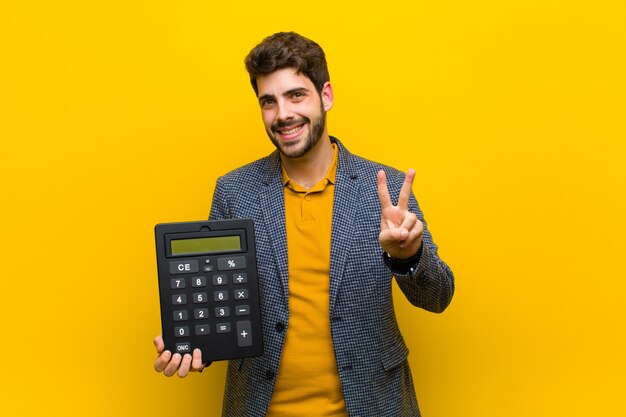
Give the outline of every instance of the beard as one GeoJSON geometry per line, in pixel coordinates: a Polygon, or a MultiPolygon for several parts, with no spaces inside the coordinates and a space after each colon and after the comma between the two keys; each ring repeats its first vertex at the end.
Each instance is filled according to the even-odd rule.
{"type": "Polygon", "coordinates": [[[309,152],[320,140],[324,131],[326,120],[326,112],[321,107],[320,115],[312,120],[308,118],[304,117],[287,122],[280,122],[273,124],[267,133],[271,141],[284,157],[291,158],[298,158],[303,156],[309,152]],[[280,129],[287,128],[303,123],[307,123],[310,127],[309,135],[298,142],[284,144],[275,136],[275,132],[280,129]]]}

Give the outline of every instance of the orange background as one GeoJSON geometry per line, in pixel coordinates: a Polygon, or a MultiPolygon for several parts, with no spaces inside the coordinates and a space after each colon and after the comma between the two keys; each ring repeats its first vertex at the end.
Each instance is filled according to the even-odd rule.
{"type": "Polygon", "coordinates": [[[624,262],[626,222],[626,121],[626,4],[622,1],[440,1],[334,2],[322,0],[310,5],[279,1],[231,5],[201,1],[69,1],[0,0],[0,182],[3,209],[0,224],[3,288],[1,349],[5,382],[0,393],[0,414],[7,416],[219,416],[225,368],[223,362],[181,381],[154,373],[152,338],[160,331],[153,230],[154,223],[207,218],[215,177],[271,151],[243,65],[244,55],[265,36],[280,30],[295,30],[319,42],[327,53],[336,103],[329,115],[329,128],[352,152],[419,173],[414,188],[443,257],[455,271],[458,290],[450,308],[441,316],[414,309],[396,291],[396,309],[411,352],[410,362],[424,416],[624,416],[626,286],[624,262]]]}

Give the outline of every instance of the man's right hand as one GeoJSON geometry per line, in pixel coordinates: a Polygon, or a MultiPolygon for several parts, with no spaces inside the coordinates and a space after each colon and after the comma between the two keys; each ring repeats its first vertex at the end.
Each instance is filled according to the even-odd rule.
{"type": "Polygon", "coordinates": [[[154,364],[154,369],[158,372],[162,372],[165,376],[170,377],[177,373],[180,378],[186,377],[189,372],[193,372],[202,371],[205,366],[202,362],[202,357],[200,349],[195,348],[192,355],[187,353],[183,357],[178,353],[172,354],[169,350],[165,350],[165,348],[162,335],[158,335],[154,340],[154,344],[158,354],[154,364]]]}

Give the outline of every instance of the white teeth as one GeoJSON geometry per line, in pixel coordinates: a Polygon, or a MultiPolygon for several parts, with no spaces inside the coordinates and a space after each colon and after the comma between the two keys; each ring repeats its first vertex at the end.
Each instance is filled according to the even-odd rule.
{"type": "Polygon", "coordinates": [[[301,126],[299,126],[292,129],[285,131],[281,131],[281,133],[285,135],[289,135],[294,133],[300,130],[301,128],[301,126]]]}

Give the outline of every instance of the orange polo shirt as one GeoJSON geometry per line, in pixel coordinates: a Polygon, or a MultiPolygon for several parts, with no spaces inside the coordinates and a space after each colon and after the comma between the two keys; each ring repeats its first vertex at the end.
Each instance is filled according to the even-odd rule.
{"type": "Polygon", "coordinates": [[[285,417],[318,416],[347,417],[331,338],[329,312],[330,256],[332,215],[335,179],[337,168],[337,147],[333,143],[334,151],[333,161],[325,177],[308,190],[290,180],[283,167],[283,175],[287,241],[289,265],[289,306],[290,314],[285,343],[273,396],[266,417],[285,417]]]}

